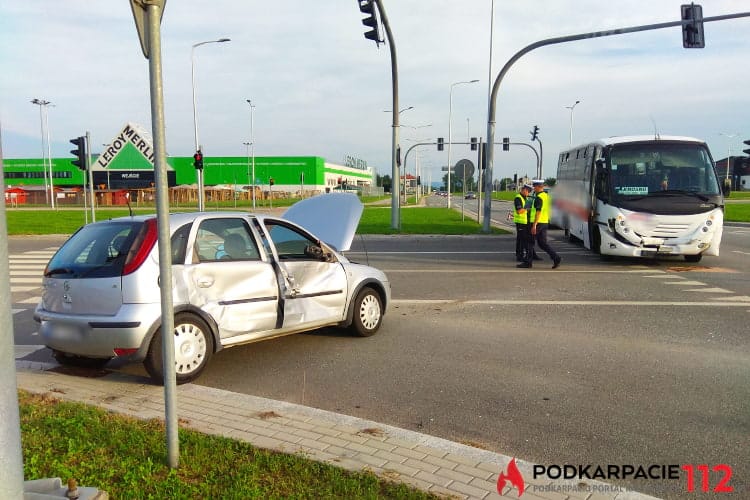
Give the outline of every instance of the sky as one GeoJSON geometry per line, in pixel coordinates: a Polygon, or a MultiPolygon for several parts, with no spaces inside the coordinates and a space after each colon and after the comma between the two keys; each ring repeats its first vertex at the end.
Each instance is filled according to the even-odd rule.
{"type": "MultiPolygon", "coordinates": [[[[195,146],[191,71],[194,67],[199,138],[206,156],[246,156],[252,131],[255,156],[319,156],[341,165],[347,155],[362,159],[379,173],[391,175],[392,91],[390,48],[366,39],[357,0],[282,1],[230,0],[172,0],[166,3],[161,29],[166,148],[171,156],[192,156],[195,146]],[[194,43],[230,37],[231,41],[193,47],[194,43]]],[[[517,59],[501,82],[496,103],[495,141],[530,142],[530,130],[537,124],[543,149],[543,177],[554,177],[558,153],[573,144],[615,135],[658,134],[698,137],[708,143],[716,160],[740,153],[750,136],[750,17],[705,23],[705,49],[684,49],[680,27],[577,41],[538,48],[517,59]]],[[[99,152],[128,121],[151,129],[148,61],[141,52],[130,3],[124,0],[0,0],[0,123],[4,158],[39,158],[43,153],[40,108],[29,101],[36,98],[50,101],[48,119],[52,157],[71,157],[69,139],[91,132],[93,153],[99,152]]],[[[419,142],[433,142],[439,137],[467,143],[470,136],[487,137],[488,93],[503,66],[523,47],[548,38],[679,20],[681,0],[493,0],[480,0],[381,0],[391,25],[397,57],[402,151],[419,142]]],[[[507,152],[495,148],[494,177],[534,176],[536,161],[530,148],[515,145],[507,152]]],[[[450,159],[434,146],[420,146],[407,157],[406,172],[414,174],[416,155],[423,180],[436,182],[450,159]]],[[[750,11],[747,0],[705,0],[700,2],[705,17],[750,11]]],[[[477,157],[466,145],[451,147],[451,163],[477,157]]]]}

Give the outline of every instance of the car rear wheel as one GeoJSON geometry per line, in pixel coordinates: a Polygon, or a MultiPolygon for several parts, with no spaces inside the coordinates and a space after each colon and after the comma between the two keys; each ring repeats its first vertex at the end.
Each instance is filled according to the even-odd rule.
{"type": "Polygon", "coordinates": [[[104,367],[112,358],[93,358],[74,355],[59,351],[54,351],[53,355],[56,361],[62,365],[67,366],[87,368],[98,369],[104,367]]]}
{"type": "MultiPolygon", "coordinates": [[[[176,380],[179,385],[196,379],[208,363],[213,352],[213,344],[209,326],[199,317],[188,312],[175,315],[174,326],[175,364],[176,380]]],[[[162,329],[160,328],[154,335],[147,355],[144,361],[145,368],[154,381],[163,383],[164,373],[162,359],[162,329]]]]}
{"type": "Polygon", "coordinates": [[[360,291],[355,300],[353,321],[351,326],[351,330],[354,334],[364,337],[370,336],[377,332],[382,322],[383,314],[382,302],[378,293],[374,290],[368,287],[360,291]]]}

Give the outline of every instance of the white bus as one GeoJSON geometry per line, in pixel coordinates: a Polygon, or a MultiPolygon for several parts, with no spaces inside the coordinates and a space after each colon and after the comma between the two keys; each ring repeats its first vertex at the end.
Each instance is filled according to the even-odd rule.
{"type": "Polygon", "coordinates": [[[607,137],[560,153],[556,182],[552,194],[554,208],[551,223],[563,229],[566,235],[581,240],[585,247],[603,255],[645,257],[680,255],[690,262],[699,262],[703,255],[718,256],[722,234],[724,199],[707,144],[698,139],[672,136],[607,137]]]}

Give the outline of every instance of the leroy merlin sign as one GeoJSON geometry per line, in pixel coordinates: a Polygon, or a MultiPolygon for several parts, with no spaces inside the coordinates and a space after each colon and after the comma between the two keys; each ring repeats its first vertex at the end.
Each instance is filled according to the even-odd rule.
{"type": "Polygon", "coordinates": [[[153,144],[147,131],[138,125],[128,123],[123,128],[98,157],[94,163],[95,168],[105,169],[111,168],[114,160],[124,151],[129,151],[127,155],[132,161],[133,153],[139,153],[142,157],[138,163],[143,163],[143,158],[151,165],[147,165],[152,168],[154,163],[154,155],[153,144]]]}

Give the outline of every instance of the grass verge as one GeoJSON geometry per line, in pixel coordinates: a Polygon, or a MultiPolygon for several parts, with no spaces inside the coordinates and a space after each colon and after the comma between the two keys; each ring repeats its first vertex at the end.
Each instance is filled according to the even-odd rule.
{"type": "Polygon", "coordinates": [[[257,448],[247,443],[184,429],[179,430],[180,465],[176,470],[167,467],[165,431],[163,423],[156,420],[140,420],[107,412],[98,408],[76,403],[61,401],[49,395],[37,395],[19,391],[24,472],[26,480],[52,477],[75,478],[80,485],[94,487],[107,492],[111,498],[145,499],[150,498],[188,499],[205,498],[240,499],[263,498],[363,498],[430,499],[439,497],[396,483],[380,479],[372,473],[355,473],[296,455],[283,454],[257,448]]]}
{"type": "MultiPolygon", "coordinates": [[[[445,208],[401,208],[401,231],[391,230],[391,207],[366,206],[357,231],[360,234],[479,234],[482,226],[467,216],[463,222],[459,211],[445,208]]],[[[71,234],[86,223],[85,215],[82,209],[50,210],[40,209],[6,210],[8,235],[16,235],[71,234]]],[[[96,215],[98,221],[129,215],[128,209],[116,208],[97,210],[96,215]]],[[[144,214],[155,213],[155,207],[134,209],[134,214],[144,214]]],[[[501,229],[493,229],[493,233],[506,233],[501,229]]]]}

